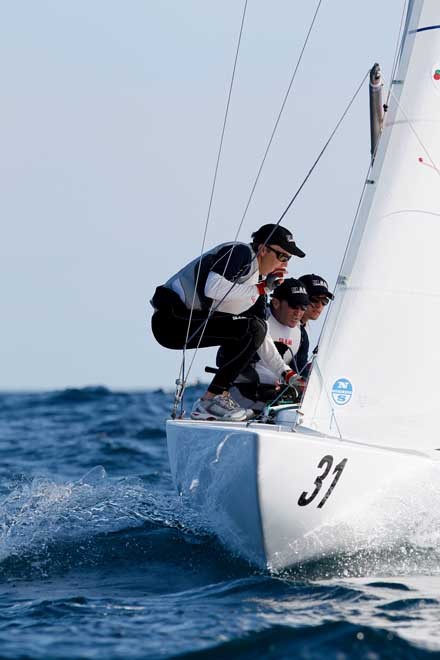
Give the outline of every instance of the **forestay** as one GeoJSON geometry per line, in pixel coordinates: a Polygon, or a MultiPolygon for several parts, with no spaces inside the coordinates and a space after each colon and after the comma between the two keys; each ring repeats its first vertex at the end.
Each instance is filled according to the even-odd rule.
{"type": "Polygon", "coordinates": [[[422,446],[440,449],[440,170],[440,0],[416,0],[409,4],[402,49],[383,132],[363,202],[336,288],[336,298],[327,320],[303,405],[304,423],[323,432],[377,444],[417,448],[422,446]]]}

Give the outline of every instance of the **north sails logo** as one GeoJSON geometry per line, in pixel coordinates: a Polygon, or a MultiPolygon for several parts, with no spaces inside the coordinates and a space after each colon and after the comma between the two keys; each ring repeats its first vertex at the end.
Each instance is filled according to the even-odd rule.
{"type": "Polygon", "coordinates": [[[333,385],[331,393],[333,401],[340,406],[345,405],[351,400],[353,393],[353,387],[351,383],[348,379],[344,378],[338,378],[333,385]]]}

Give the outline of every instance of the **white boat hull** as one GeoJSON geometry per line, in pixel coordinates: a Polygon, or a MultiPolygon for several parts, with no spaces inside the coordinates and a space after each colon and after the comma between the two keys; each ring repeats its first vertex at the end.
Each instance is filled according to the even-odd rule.
{"type": "Polygon", "coordinates": [[[167,422],[168,449],[173,480],[179,493],[191,507],[199,512],[205,522],[225,546],[258,567],[280,570],[298,563],[346,550],[354,542],[353,529],[363,529],[365,541],[378,523],[377,513],[386,511],[389,520],[398,515],[405,501],[418,486],[422,488],[429,472],[438,469],[438,452],[403,451],[325,437],[304,429],[296,433],[282,427],[260,424],[229,424],[180,420],[167,422]]]}

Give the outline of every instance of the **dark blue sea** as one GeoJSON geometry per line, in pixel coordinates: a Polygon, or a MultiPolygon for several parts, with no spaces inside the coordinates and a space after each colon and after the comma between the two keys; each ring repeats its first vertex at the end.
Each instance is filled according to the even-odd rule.
{"type": "MultiPolygon", "coordinates": [[[[55,659],[232,658],[409,658],[440,657],[440,540],[436,518],[419,544],[365,550],[304,565],[280,575],[259,572],[225,550],[218,541],[186,508],[173,489],[168,465],[164,422],[171,409],[172,395],[163,391],[115,392],[100,386],[41,393],[0,394],[1,477],[0,482],[0,659],[55,659]]],[[[197,388],[189,389],[187,407],[198,393],[197,388]]]]}

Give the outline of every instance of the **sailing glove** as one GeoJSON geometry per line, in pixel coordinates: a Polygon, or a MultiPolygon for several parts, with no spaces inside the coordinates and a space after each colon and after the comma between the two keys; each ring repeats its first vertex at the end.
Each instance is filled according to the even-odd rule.
{"type": "Polygon", "coordinates": [[[275,271],[267,275],[266,279],[257,284],[257,288],[260,295],[268,294],[274,290],[278,286],[282,283],[284,279],[285,271],[275,271]]]}
{"type": "Polygon", "coordinates": [[[305,386],[306,386],[306,382],[299,374],[292,370],[283,372],[283,378],[286,384],[287,384],[291,387],[296,388],[294,389],[304,390],[305,386]]]}

